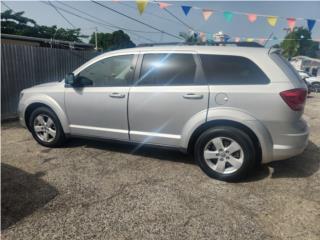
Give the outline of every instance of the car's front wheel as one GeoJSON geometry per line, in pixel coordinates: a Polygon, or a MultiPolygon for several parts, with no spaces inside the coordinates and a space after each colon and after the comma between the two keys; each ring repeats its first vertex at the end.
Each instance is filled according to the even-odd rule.
{"type": "Polygon", "coordinates": [[[50,109],[46,107],[39,107],[32,112],[30,116],[29,123],[29,127],[35,140],[42,145],[48,147],[57,147],[63,144],[65,140],[65,136],[62,128],[58,118],[54,112],[50,109]]]}
{"type": "Polygon", "coordinates": [[[251,171],[255,164],[256,151],[253,143],[250,137],[243,131],[234,127],[224,126],[209,129],[202,133],[197,140],[195,146],[195,157],[203,171],[209,176],[220,180],[229,181],[234,181],[243,178],[251,171]]]}

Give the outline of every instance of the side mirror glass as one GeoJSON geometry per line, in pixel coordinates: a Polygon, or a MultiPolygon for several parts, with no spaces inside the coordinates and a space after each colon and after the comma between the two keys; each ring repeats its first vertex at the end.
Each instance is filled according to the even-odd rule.
{"type": "Polygon", "coordinates": [[[65,80],[65,84],[68,85],[73,85],[75,82],[75,77],[73,73],[69,73],[67,74],[66,75],[65,80]]]}

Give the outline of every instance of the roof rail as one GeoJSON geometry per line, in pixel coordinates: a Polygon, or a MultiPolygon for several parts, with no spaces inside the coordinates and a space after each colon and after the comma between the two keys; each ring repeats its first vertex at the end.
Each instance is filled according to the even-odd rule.
{"type": "Polygon", "coordinates": [[[167,43],[143,43],[136,46],[139,47],[144,47],[163,46],[173,45],[182,46],[218,46],[233,45],[241,47],[258,47],[263,48],[264,46],[256,42],[217,42],[201,43],[197,43],[179,42],[169,42],[167,43]]]}

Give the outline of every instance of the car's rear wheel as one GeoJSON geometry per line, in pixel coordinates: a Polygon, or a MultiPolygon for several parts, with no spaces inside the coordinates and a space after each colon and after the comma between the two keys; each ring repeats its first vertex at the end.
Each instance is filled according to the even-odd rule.
{"type": "Polygon", "coordinates": [[[50,109],[46,107],[39,107],[32,112],[30,116],[29,123],[29,127],[35,140],[42,145],[48,147],[57,147],[63,144],[65,140],[65,136],[62,128],[58,118],[54,112],[50,109]]]}
{"type": "Polygon", "coordinates": [[[197,140],[195,146],[195,157],[203,171],[210,177],[226,181],[234,181],[243,178],[251,171],[255,164],[256,152],[251,138],[243,131],[234,127],[224,126],[209,129],[202,133],[197,140]]]}

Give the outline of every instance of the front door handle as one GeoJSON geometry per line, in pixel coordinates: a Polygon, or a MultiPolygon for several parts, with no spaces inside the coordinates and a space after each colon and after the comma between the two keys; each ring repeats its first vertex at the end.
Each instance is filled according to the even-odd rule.
{"type": "Polygon", "coordinates": [[[183,98],[188,99],[202,99],[203,98],[203,94],[188,93],[184,95],[183,94],[183,98]]]}
{"type": "Polygon", "coordinates": [[[109,96],[113,98],[124,98],[125,96],[125,94],[114,92],[115,93],[111,93],[109,96]]]}

